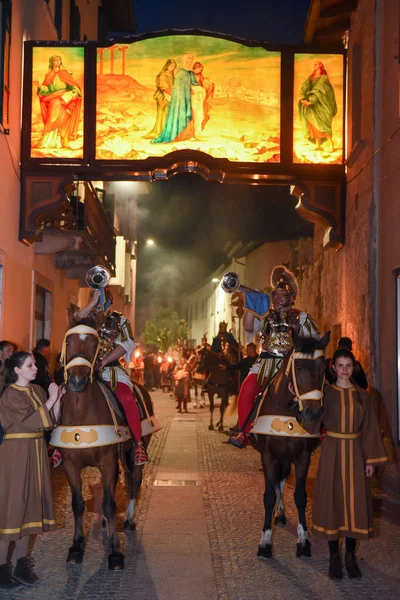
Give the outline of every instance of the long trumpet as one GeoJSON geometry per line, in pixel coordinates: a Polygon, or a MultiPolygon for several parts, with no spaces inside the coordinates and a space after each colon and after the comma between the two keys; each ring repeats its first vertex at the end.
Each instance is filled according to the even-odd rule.
{"type": "Polygon", "coordinates": [[[235,272],[226,272],[223,276],[220,283],[222,289],[225,293],[232,294],[238,291],[258,291],[240,284],[240,280],[238,274],[235,272]]]}
{"type": "Polygon", "coordinates": [[[85,280],[88,286],[96,290],[104,288],[107,286],[110,280],[111,276],[110,272],[102,265],[96,265],[88,270],[85,277],[85,280]]]}

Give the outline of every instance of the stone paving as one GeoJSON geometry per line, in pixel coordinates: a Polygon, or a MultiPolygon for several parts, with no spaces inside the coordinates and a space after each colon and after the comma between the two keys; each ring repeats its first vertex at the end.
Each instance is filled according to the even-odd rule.
{"type": "MultiPolygon", "coordinates": [[[[95,469],[87,469],[84,475],[87,545],[83,565],[68,565],[65,560],[73,535],[73,519],[70,504],[70,493],[61,467],[53,471],[53,486],[58,530],[36,539],[33,549],[37,572],[43,582],[35,588],[20,588],[11,594],[0,590],[0,599],[59,600],[94,600],[100,598],[131,600],[248,600],[307,598],[320,599],[343,598],[351,595],[363,599],[392,599],[400,595],[400,499],[387,497],[374,485],[376,540],[359,545],[358,556],[363,575],[362,580],[350,581],[346,576],[336,584],[327,577],[327,544],[320,540],[312,539],[313,558],[297,559],[295,555],[297,518],[293,498],[293,482],[290,477],[284,493],[288,523],[285,528],[276,528],[273,535],[274,557],[269,561],[258,561],[256,554],[263,521],[263,476],[259,469],[259,455],[252,449],[238,450],[227,444],[228,435],[208,430],[208,411],[191,410],[189,415],[175,416],[175,402],[157,391],[153,396],[163,428],[152,440],[150,448],[151,461],[146,467],[138,510],[136,531],[119,534],[126,558],[124,572],[110,572],[107,567],[106,538],[100,523],[102,493],[100,477],[95,469]]],[[[122,479],[117,488],[118,525],[121,532],[126,502],[122,479]]],[[[312,461],[308,483],[310,517],[312,491],[318,458],[316,454],[312,461]]],[[[232,417],[225,422],[229,426],[236,419],[232,417]]]]}

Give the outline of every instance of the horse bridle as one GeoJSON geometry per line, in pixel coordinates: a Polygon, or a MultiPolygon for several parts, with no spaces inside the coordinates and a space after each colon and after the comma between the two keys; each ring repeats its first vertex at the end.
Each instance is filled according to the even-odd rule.
{"type": "Polygon", "coordinates": [[[325,373],[323,378],[321,390],[315,389],[300,395],[300,393],[297,381],[295,364],[297,360],[305,360],[303,359],[315,360],[324,356],[323,350],[316,350],[311,354],[305,354],[294,350],[290,356],[286,369],[285,374],[288,378],[291,370],[292,374],[292,380],[295,393],[294,402],[299,404],[300,411],[303,411],[303,401],[314,400],[320,402],[322,407],[324,394],[323,390],[325,382],[325,373]]]}
{"type": "Polygon", "coordinates": [[[85,366],[90,368],[90,381],[93,382],[93,373],[100,348],[99,335],[95,328],[84,325],[78,325],[69,329],[66,333],[64,337],[60,361],[64,368],[64,380],[66,385],[68,378],[68,370],[73,367],[78,366],[85,366]],[[95,353],[91,362],[83,355],[79,354],[75,355],[67,362],[67,338],[72,334],[89,335],[93,335],[97,337],[97,344],[95,353]]]}

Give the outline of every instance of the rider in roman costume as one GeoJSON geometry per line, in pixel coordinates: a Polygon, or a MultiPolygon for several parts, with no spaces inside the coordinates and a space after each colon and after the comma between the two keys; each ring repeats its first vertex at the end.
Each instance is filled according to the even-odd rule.
{"type": "Polygon", "coordinates": [[[229,350],[233,350],[237,352],[239,347],[237,342],[235,338],[231,333],[227,331],[227,322],[223,321],[219,323],[219,330],[217,336],[214,337],[211,347],[211,350],[217,354],[222,354],[225,356],[227,355],[229,350]]]}
{"type": "Polygon", "coordinates": [[[243,323],[249,337],[253,338],[255,334],[259,334],[261,341],[261,352],[259,358],[251,368],[241,387],[238,399],[238,408],[239,430],[231,436],[230,441],[234,446],[241,448],[246,445],[251,427],[255,399],[260,392],[268,387],[281,367],[283,359],[293,348],[292,331],[303,337],[313,336],[319,339],[320,335],[317,326],[309,314],[301,312],[293,307],[297,294],[297,283],[294,274],[282,266],[276,266],[273,270],[271,276],[271,291],[269,296],[263,292],[253,291],[244,291],[245,299],[244,307],[246,311],[243,323]]]}
{"type": "Polygon", "coordinates": [[[95,290],[88,305],[75,314],[75,320],[81,320],[87,318],[94,318],[101,324],[97,327],[100,338],[100,345],[99,360],[97,364],[98,371],[103,381],[107,383],[120,402],[124,410],[134,443],[134,448],[133,452],[135,465],[144,465],[148,460],[147,453],[141,441],[141,424],[139,408],[133,393],[133,385],[128,373],[118,361],[122,357],[128,365],[136,347],[133,337],[130,322],[119,312],[110,310],[113,299],[110,289],[105,287],[105,297],[103,301],[100,290],[95,290]]]}

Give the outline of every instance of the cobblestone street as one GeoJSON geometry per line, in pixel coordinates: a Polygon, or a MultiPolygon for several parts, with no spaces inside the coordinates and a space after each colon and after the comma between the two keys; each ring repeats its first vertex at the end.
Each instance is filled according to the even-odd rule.
{"type": "MultiPolygon", "coordinates": [[[[13,593],[0,592],[0,599],[59,600],[96,600],[100,598],[128,600],[246,600],[307,598],[324,599],[349,597],[391,599],[397,597],[400,586],[400,501],[383,494],[374,486],[376,540],[360,545],[358,556],[363,576],[362,580],[348,580],[346,573],[342,581],[334,583],[327,577],[327,543],[312,538],[313,558],[296,559],[297,514],[292,497],[294,486],[290,477],[285,493],[288,524],[273,531],[274,557],[269,562],[257,560],[256,553],[263,522],[263,476],[260,472],[258,454],[251,448],[240,451],[227,444],[228,435],[208,430],[208,410],[191,409],[189,414],[175,415],[175,401],[157,391],[153,397],[163,427],[150,444],[150,464],[146,466],[137,517],[136,532],[121,533],[126,503],[122,479],[118,485],[117,502],[120,537],[126,558],[124,572],[110,572],[107,567],[106,537],[101,528],[102,487],[97,471],[89,468],[84,475],[87,544],[83,564],[79,566],[67,564],[65,559],[74,534],[70,492],[61,466],[52,473],[58,531],[37,538],[33,548],[36,570],[42,581],[35,589],[22,588],[13,593]]],[[[308,482],[309,501],[308,514],[309,522],[317,460],[314,456],[308,482]]],[[[226,429],[236,418],[229,417],[226,429]]]]}

